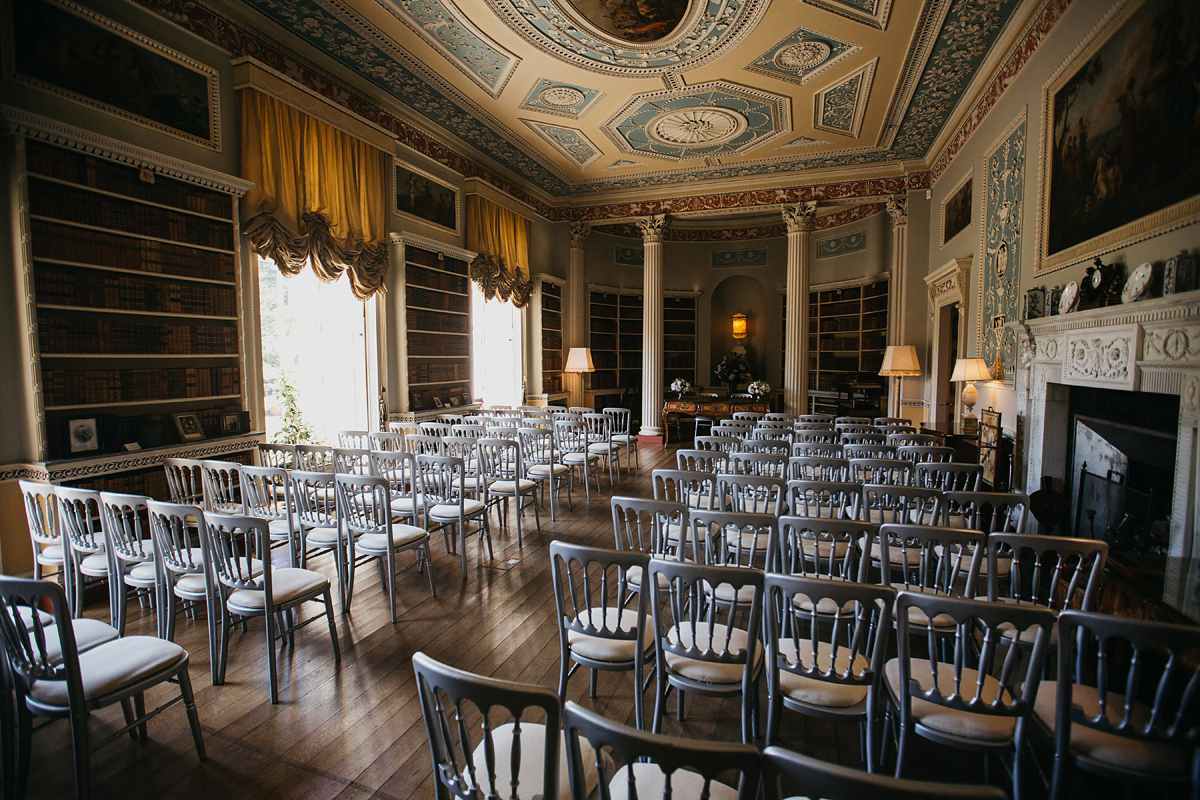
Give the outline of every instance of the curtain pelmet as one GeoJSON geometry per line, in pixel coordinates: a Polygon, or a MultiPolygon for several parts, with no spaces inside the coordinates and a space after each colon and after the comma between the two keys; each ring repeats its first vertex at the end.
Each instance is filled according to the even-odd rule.
{"type": "Polygon", "coordinates": [[[260,92],[242,89],[242,175],[255,183],[241,204],[243,227],[258,255],[273,259],[283,272],[296,275],[309,263],[320,279],[332,282],[347,272],[354,294],[363,300],[384,288],[388,265],[386,244],[388,156],[385,152],[260,92]]]}
{"type": "Polygon", "coordinates": [[[494,297],[511,302],[520,309],[529,302],[533,287],[528,260],[530,222],[508,209],[475,195],[467,195],[467,247],[480,254],[470,264],[469,276],[480,286],[486,300],[494,297]]]}

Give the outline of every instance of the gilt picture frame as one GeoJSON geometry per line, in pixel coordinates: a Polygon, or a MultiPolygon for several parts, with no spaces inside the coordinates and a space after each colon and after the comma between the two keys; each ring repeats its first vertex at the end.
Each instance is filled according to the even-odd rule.
{"type": "Polygon", "coordinates": [[[972,210],[973,170],[970,170],[951,191],[941,208],[941,228],[942,234],[941,243],[943,247],[958,235],[970,226],[972,219],[972,210]]]}
{"type": "Polygon", "coordinates": [[[449,182],[430,173],[394,158],[394,211],[397,215],[445,229],[457,235],[461,230],[461,192],[449,182]]]}
{"type": "Polygon", "coordinates": [[[1200,6],[1168,0],[1129,0],[1115,8],[1044,86],[1041,200],[1038,229],[1038,261],[1034,277],[1073,265],[1200,220],[1200,159],[1180,157],[1197,146],[1193,117],[1179,112],[1180,98],[1192,95],[1188,54],[1200,49],[1200,6]]]}

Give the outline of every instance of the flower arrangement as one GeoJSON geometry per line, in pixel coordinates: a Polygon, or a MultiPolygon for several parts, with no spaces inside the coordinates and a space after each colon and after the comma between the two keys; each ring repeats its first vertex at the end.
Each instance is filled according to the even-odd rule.
{"type": "Polygon", "coordinates": [[[676,378],[670,386],[670,389],[675,392],[681,394],[685,393],[691,390],[692,386],[690,382],[683,378],[676,378]]]}
{"type": "Polygon", "coordinates": [[[752,376],[749,370],[749,366],[744,355],[736,352],[731,352],[720,361],[714,370],[714,374],[718,381],[734,385],[751,380],[752,376]]]}
{"type": "Polygon", "coordinates": [[[762,398],[772,390],[769,384],[762,380],[754,380],[747,388],[747,392],[757,398],[762,398]]]}

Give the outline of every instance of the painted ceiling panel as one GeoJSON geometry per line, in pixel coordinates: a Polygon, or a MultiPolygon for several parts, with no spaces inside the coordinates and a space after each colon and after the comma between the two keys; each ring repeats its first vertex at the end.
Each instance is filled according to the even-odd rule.
{"type": "Polygon", "coordinates": [[[250,7],[303,43],[322,52],[396,103],[482,154],[511,179],[553,200],[652,188],[704,191],[704,184],[745,181],[756,186],[812,171],[864,167],[900,172],[903,164],[924,158],[971,83],[1000,40],[1010,40],[1037,0],[808,0],[772,3],[762,0],[624,0],[222,0],[250,7]]]}

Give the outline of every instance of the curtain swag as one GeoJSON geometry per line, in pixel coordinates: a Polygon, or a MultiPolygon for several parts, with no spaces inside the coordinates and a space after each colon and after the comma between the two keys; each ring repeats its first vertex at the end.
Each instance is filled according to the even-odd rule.
{"type": "Polygon", "coordinates": [[[480,253],[470,264],[469,275],[480,287],[486,300],[495,296],[504,301],[511,301],[518,309],[528,304],[533,288],[528,261],[529,221],[512,211],[476,195],[467,195],[467,248],[480,253]]]}
{"type": "Polygon", "coordinates": [[[365,300],[383,289],[389,265],[385,240],[388,210],[387,183],[390,161],[385,152],[260,92],[242,89],[242,175],[255,183],[242,202],[243,228],[259,256],[273,259],[284,274],[298,274],[309,264],[323,281],[334,281],[346,272],[355,296],[365,300]]]}

